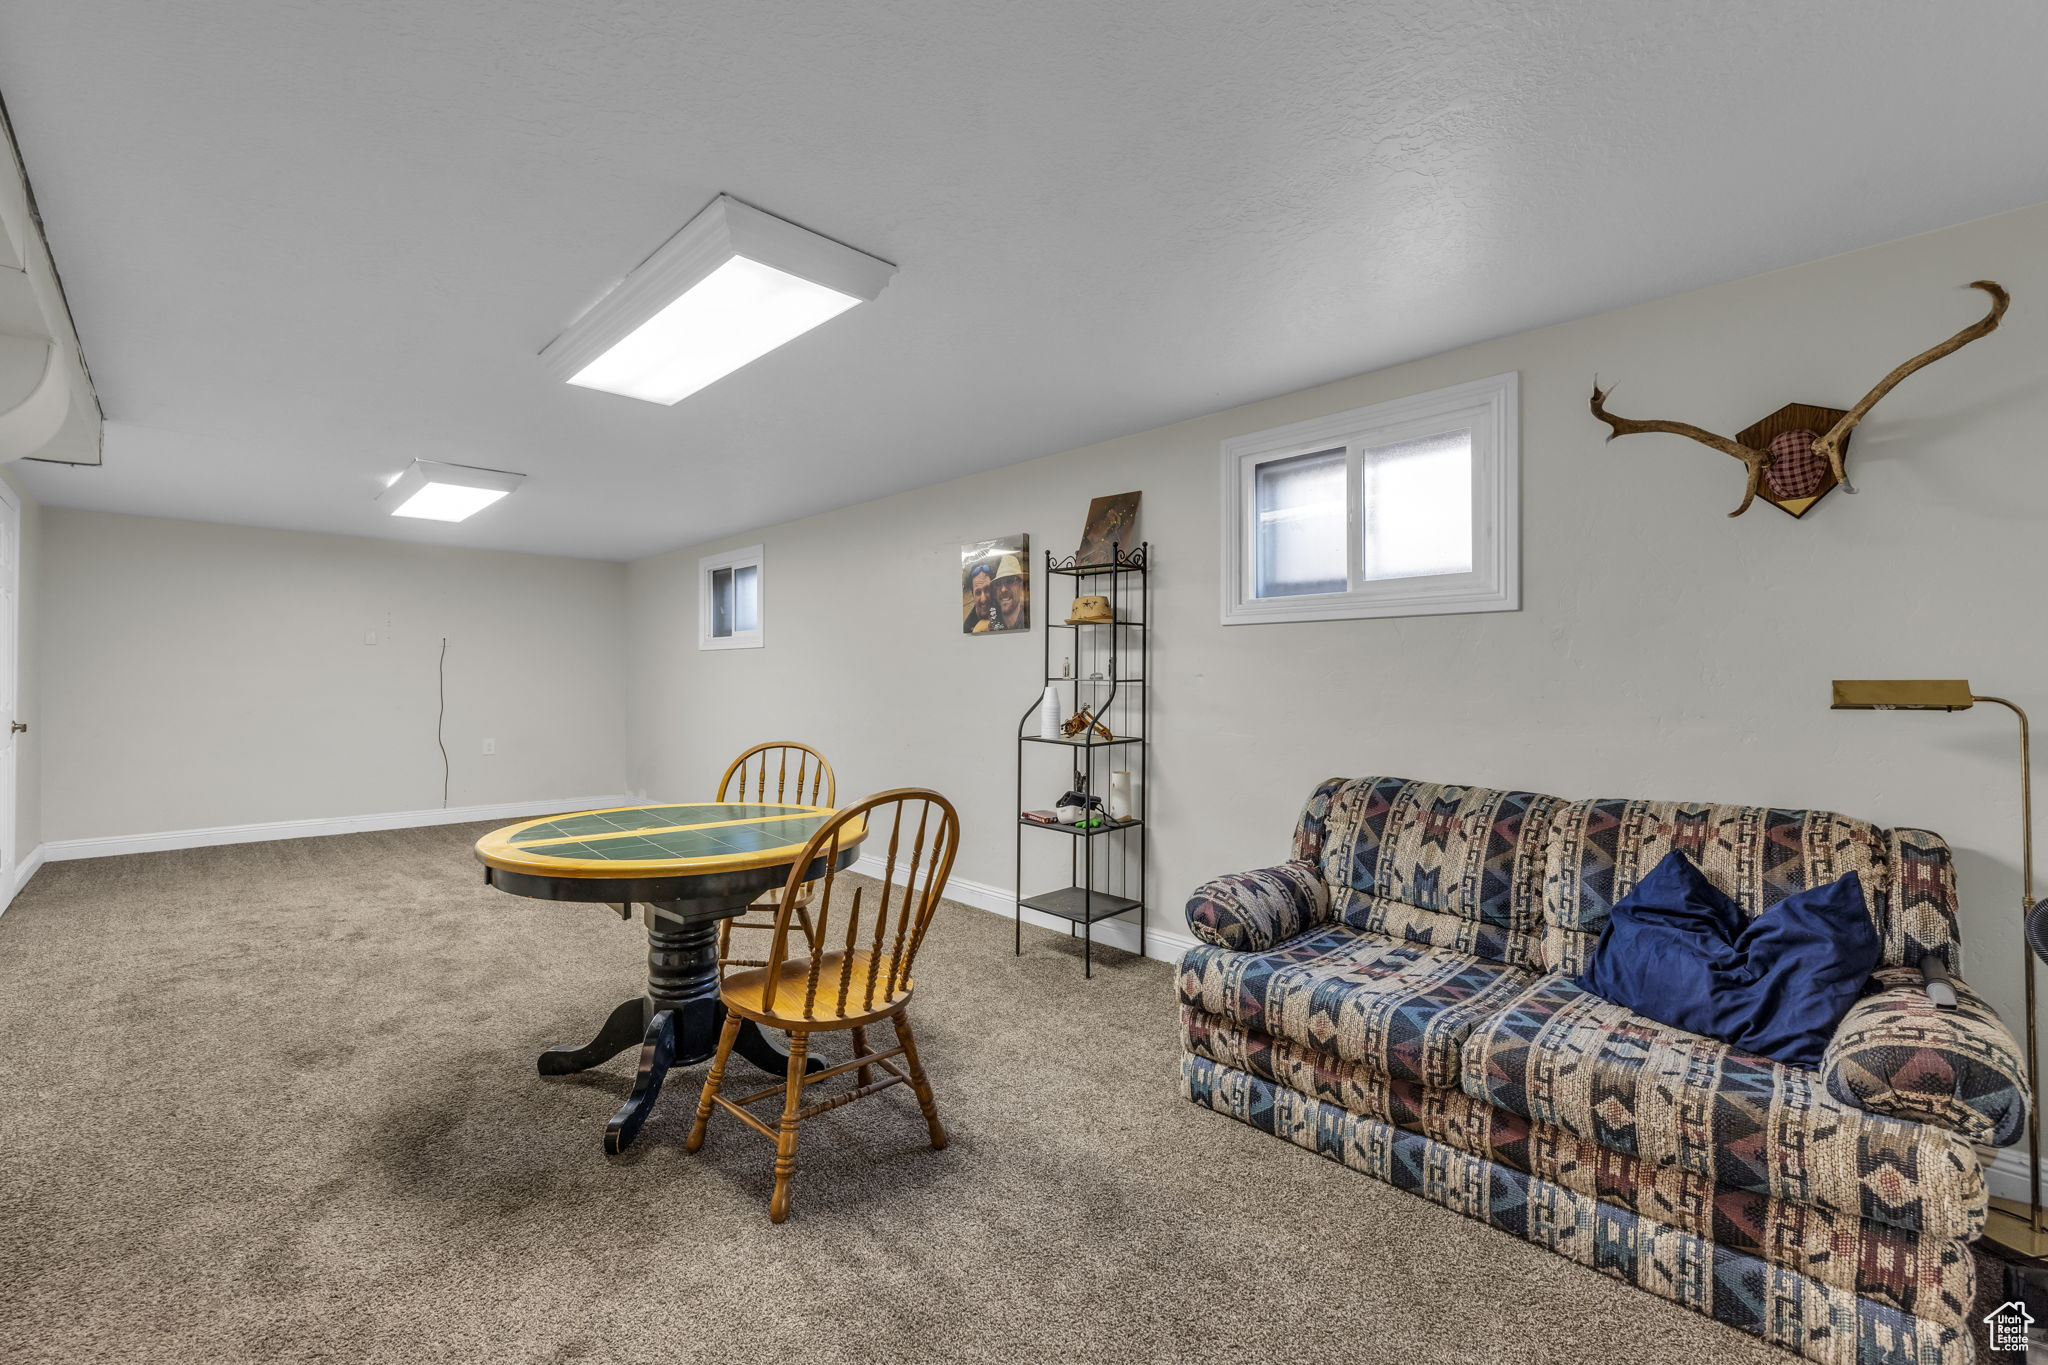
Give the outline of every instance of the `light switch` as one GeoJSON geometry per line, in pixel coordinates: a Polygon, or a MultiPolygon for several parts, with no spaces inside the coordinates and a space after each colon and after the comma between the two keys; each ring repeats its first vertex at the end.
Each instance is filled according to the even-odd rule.
{"type": "Polygon", "coordinates": [[[367,646],[375,646],[377,643],[377,632],[374,630],[366,631],[363,643],[367,646]]]}

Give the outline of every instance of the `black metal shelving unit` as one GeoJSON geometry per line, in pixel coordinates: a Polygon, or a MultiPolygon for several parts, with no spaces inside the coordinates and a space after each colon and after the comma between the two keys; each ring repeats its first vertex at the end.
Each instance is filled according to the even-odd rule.
{"type": "Polygon", "coordinates": [[[1042,682],[1019,723],[1017,753],[1017,824],[1014,884],[1023,892],[1025,830],[1038,830],[1066,837],[1070,846],[1069,886],[1018,899],[1015,915],[1015,952],[1022,954],[1022,912],[1028,908],[1064,919],[1084,938],[1084,975],[1092,977],[1092,927],[1101,920],[1136,913],[1142,955],[1146,924],[1146,866],[1148,849],[1150,664],[1148,623],[1150,615],[1149,543],[1128,552],[1114,544],[1107,562],[1081,564],[1046,553],[1047,586],[1064,577],[1071,585],[1073,598],[1086,594],[1108,597],[1114,619],[1107,623],[1049,622],[1044,633],[1042,682]],[[1107,799],[1107,772],[1098,773],[1097,754],[1126,757],[1136,788],[1133,818],[1092,828],[1042,824],[1022,818],[1029,745],[1068,750],[1084,791],[1107,799]],[[1032,733],[1045,686],[1070,688],[1072,711],[1089,708],[1114,737],[1103,740],[1091,729],[1076,738],[1047,739],[1032,733]],[[1073,676],[1055,674],[1055,642],[1073,676]],[[1137,666],[1129,677],[1118,670],[1134,658],[1137,666]]]}

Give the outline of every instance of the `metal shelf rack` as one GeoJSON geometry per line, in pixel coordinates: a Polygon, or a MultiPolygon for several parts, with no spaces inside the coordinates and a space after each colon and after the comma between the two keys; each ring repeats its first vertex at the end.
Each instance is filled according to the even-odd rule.
{"type": "Polygon", "coordinates": [[[1107,561],[1078,565],[1073,557],[1045,556],[1048,583],[1067,578],[1074,597],[1090,594],[1108,597],[1115,620],[1105,623],[1049,622],[1043,637],[1041,686],[1018,723],[1016,798],[1018,811],[1014,885],[1023,891],[1025,831],[1035,829],[1068,837],[1070,886],[1018,898],[1015,914],[1015,951],[1021,955],[1023,914],[1027,908],[1067,920],[1084,940],[1084,975],[1092,977],[1092,927],[1106,918],[1136,914],[1140,955],[1145,947],[1148,843],[1150,668],[1149,648],[1150,570],[1149,542],[1129,551],[1113,544],[1107,561]],[[1128,766],[1136,786],[1132,818],[1090,828],[1043,824],[1023,818],[1026,756],[1030,743],[1071,749],[1082,790],[1106,798],[1106,773],[1098,785],[1097,750],[1115,754],[1128,766]],[[1087,706],[1115,737],[1104,741],[1091,729],[1071,738],[1045,738],[1033,733],[1044,687],[1057,685],[1073,711],[1087,706]],[[1054,673],[1053,642],[1057,638],[1072,677],[1054,673]],[[1120,665],[1136,664],[1130,677],[1121,676],[1120,665]]]}

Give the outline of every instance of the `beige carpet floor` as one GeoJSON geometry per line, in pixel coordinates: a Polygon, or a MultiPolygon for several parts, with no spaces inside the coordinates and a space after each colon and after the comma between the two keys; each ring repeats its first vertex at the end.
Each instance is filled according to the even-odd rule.
{"type": "Polygon", "coordinates": [[[644,934],[598,908],[522,901],[482,886],[470,825],[49,864],[0,922],[0,1360],[15,1361],[1169,1362],[1641,1363],[1787,1361],[1736,1333],[1182,1101],[1170,967],[1106,950],[1091,982],[1064,936],[1028,928],[1019,959],[1007,919],[949,904],[926,944],[914,1017],[953,1145],[932,1153],[907,1089],[836,1110],[806,1127],[792,1220],[769,1224],[770,1147],[729,1121],[697,1156],[682,1150],[701,1067],[678,1073],[638,1145],[619,1159],[602,1154],[602,1124],[630,1087],[630,1056],[578,1077],[539,1079],[533,1057],[553,1043],[579,1043],[643,980],[644,934]]]}

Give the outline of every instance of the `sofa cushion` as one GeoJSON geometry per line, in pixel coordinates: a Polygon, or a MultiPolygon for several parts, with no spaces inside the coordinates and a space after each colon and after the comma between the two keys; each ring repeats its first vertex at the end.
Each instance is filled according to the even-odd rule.
{"type": "Polygon", "coordinates": [[[1186,1004],[1181,1008],[1183,1044],[1185,1051],[1261,1077],[1360,1114],[1456,1145],[1465,1145],[1468,1133],[1486,1128],[1475,1115],[1490,1108],[1455,1086],[1430,1086],[1417,1081],[1393,1078],[1362,1062],[1346,1061],[1329,1052],[1234,1023],[1186,1004]]]}
{"type": "Polygon", "coordinates": [[[1540,967],[1542,881],[1550,820],[1563,801],[1540,794],[1438,784],[1391,777],[1371,777],[1320,787],[1296,832],[1296,852],[1318,848],[1324,877],[1331,889],[1333,914],[1356,928],[1518,966],[1540,967]]]}
{"type": "Polygon", "coordinates": [[[1232,1022],[1374,1067],[1381,1074],[1442,1087],[1457,1084],[1460,1045],[1476,1023],[1516,994],[1531,978],[1523,969],[1333,924],[1262,952],[1241,952],[1205,945],[1191,949],[1182,960],[1179,981],[1180,1001],[1232,1022]]]}
{"type": "Polygon", "coordinates": [[[1979,1164],[1967,1141],[1944,1129],[1866,1113],[1829,1096],[1818,1073],[1785,1066],[1644,1018],[1584,990],[1559,973],[1540,977],[1473,1030],[1466,1043],[1461,1083],[1475,1098],[1654,1165],[1675,1164],[1710,1177],[1715,1187],[1761,1193],[1932,1234],[1937,1225],[1981,1222],[1987,1200],[1979,1164]]]}
{"type": "Polygon", "coordinates": [[[1817,1067],[1836,1028],[1861,995],[1878,960],[1880,945],[1865,911],[1858,873],[1788,897],[1758,917],[1748,920],[1676,849],[1611,910],[1588,969],[1575,979],[1584,989],[1653,1019],[1793,1066],[1817,1067]]]}
{"type": "MultiPolygon", "coordinates": [[[[1950,1241],[1927,1248],[1938,1264],[1872,1266],[1896,1285],[1911,1281],[1917,1313],[1903,1313],[1881,1297],[1843,1288],[1778,1265],[1779,1247],[1767,1257],[1749,1254],[1429,1138],[1325,1103],[1259,1077],[1194,1055],[1182,1056],[1182,1092],[1190,1100],[1508,1233],[1826,1365],[1968,1365],[1977,1358],[1962,1319],[1975,1275],[1969,1249],[1950,1241]]],[[[1889,1247],[1843,1244],[1838,1255],[1885,1259],[1889,1247]]],[[[1466,1292],[1499,1294],[1513,1287],[1482,1283],[1466,1292]]]]}
{"type": "Polygon", "coordinates": [[[1220,876],[1198,888],[1187,902],[1186,915],[1190,929],[1206,943],[1240,951],[1256,951],[1270,948],[1329,919],[1328,893],[1315,863],[1296,860],[1272,868],[1220,876]]]}
{"type": "Polygon", "coordinates": [[[1937,836],[1918,830],[1889,831],[1833,812],[1603,798],[1563,806],[1552,819],[1543,900],[1545,927],[1542,966],[1573,976],[1583,971],[1612,908],[1674,850],[1681,851],[1751,920],[1792,895],[1858,872],[1866,908],[1883,946],[1882,966],[1913,966],[1928,952],[1938,953],[1960,971],[1955,945],[1954,889],[1947,845],[1937,836]]]}
{"type": "Polygon", "coordinates": [[[1716,1248],[1748,1254],[1900,1310],[1959,1323],[1970,1303],[1974,1266],[1965,1242],[1971,1227],[1929,1235],[1824,1208],[1750,1192],[1717,1189],[1708,1179],[1670,1164],[1655,1165],[1483,1103],[1462,1093],[1378,1076],[1364,1067],[1183,1008],[1183,1037],[1187,1053],[1356,1115],[1434,1139],[1464,1153],[1477,1155],[1711,1242],[1716,1248]]]}
{"type": "Polygon", "coordinates": [[[1843,1103],[1875,1113],[1939,1125],[1975,1141],[1999,1147],[2014,1144],[2026,1133],[2027,1076],[2016,1040],[1982,998],[1960,979],[1952,981],[1959,1001],[1956,1010],[1939,1009],[1927,998],[1918,968],[1890,968],[1877,973],[1876,989],[1854,1005],[1828,1045],[1819,1074],[1829,1093],[1843,1103]]]}

